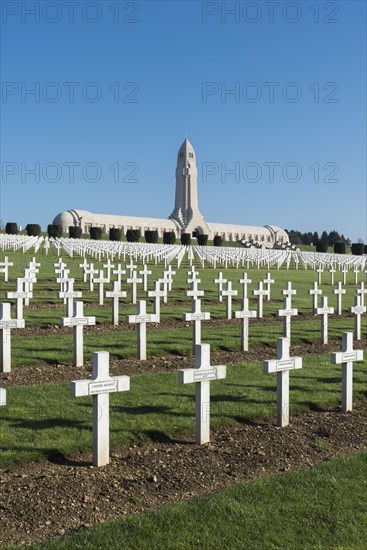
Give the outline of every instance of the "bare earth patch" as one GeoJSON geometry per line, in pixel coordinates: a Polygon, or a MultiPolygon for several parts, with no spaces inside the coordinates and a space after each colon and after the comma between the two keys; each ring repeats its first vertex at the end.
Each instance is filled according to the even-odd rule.
{"type": "Polygon", "coordinates": [[[321,461],[367,448],[367,396],[355,403],[355,410],[351,413],[342,413],[339,407],[301,413],[291,417],[291,425],[284,429],[277,428],[272,420],[239,423],[232,427],[221,427],[212,430],[212,443],[202,446],[195,445],[193,435],[170,439],[158,434],[151,434],[152,441],[141,446],[127,445],[113,451],[110,465],[98,469],[91,466],[91,453],[81,453],[75,456],[55,458],[54,462],[35,463],[0,471],[0,507],[1,523],[0,544],[39,541],[88,527],[94,524],[128,514],[137,513],[153,507],[197,496],[244,481],[299,468],[310,467],[321,461]]]}

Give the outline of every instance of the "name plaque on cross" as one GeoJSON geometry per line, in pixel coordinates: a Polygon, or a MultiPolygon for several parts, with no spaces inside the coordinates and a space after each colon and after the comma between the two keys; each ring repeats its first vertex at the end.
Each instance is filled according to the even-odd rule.
{"type": "Polygon", "coordinates": [[[90,382],[88,387],[88,391],[89,395],[95,395],[103,393],[108,393],[117,392],[118,390],[118,385],[116,380],[110,380],[112,381],[94,382],[90,382]]]}

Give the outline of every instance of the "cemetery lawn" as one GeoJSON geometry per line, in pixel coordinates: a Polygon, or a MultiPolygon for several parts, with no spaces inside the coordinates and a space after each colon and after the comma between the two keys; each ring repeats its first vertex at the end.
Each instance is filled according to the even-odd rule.
{"type": "MultiPolygon", "coordinates": [[[[24,462],[60,458],[91,448],[92,434],[91,414],[92,400],[88,397],[71,399],[69,384],[40,384],[9,387],[7,407],[0,408],[0,438],[1,444],[0,467],[6,467],[24,462]]],[[[110,395],[110,432],[111,450],[125,443],[141,443],[156,437],[170,438],[179,434],[194,433],[194,389],[191,384],[179,386],[177,372],[131,376],[131,391],[110,395]]],[[[276,410],[276,374],[264,375],[261,362],[255,362],[228,366],[226,380],[211,382],[211,426],[228,425],[273,417],[276,410]]],[[[309,409],[319,409],[326,406],[339,404],[341,391],[341,369],[339,365],[331,365],[329,355],[312,356],[304,357],[302,369],[290,373],[290,414],[309,409]]],[[[362,398],[365,394],[366,359],[354,365],[354,399],[362,398]]],[[[192,366],[191,361],[184,361],[181,366],[185,368],[192,366]]],[[[83,378],[75,368],[74,379],[83,378]]]]}
{"type": "Polygon", "coordinates": [[[361,550],[365,548],[367,537],[367,452],[363,452],[337,459],[306,469],[247,482],[186,502],[181,502],[96,526],[65,538],[31,546],[32,550],[95,549],[123,549],[140,550],[151,549],[224,548],[254,550],[329,550],[336,549],[361,550]]]}

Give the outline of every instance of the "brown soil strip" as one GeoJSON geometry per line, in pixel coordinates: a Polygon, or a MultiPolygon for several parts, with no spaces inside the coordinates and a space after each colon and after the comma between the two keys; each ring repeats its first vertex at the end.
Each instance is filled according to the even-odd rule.
{"type": "Polygon", "coordinates": [[[193,436],[179,436],[171,439],[161,434],[151,434],[151,441],[141,446],[127,445],[113,451],[110,465],[99,469],[90,466],[91,454],[85,453],[70,457],[59,456],[46,463],[34,463],[0,472],[0,512],[1,520],[0,543],[30,543],[73,532],[85,527],[124,515],[139,513],[147,509],[209,493],[214,490],[272,474],[312,466],[322,461],[367,448],[367,397],[356,402],[353,413],[342,413],[339,407],[301,413],[291,417],[291,425],[284,429],[276,428],[272,420],[253,422],[245,420],[232,427],[222,427],[212,430],[212,443],[202,446],[195,445],[193,436]]]}
{"type": "MultiPolygon", "coordinates": [[[[32,366],[22,366],[13,368],[10,373],[0,373],[0,386],[6,388],[22,385],[26,386],[40,384],[68,383],[72,380],[86,378],[91,375],[91,361],[86,361],[83,367],[76,367],[72,365],[59,364],[32,366]]],[[[159,357],[151,356],[145,362],[134,358],[128,358],[119,360],[111,357],[110,362],[110,376],[125,375],[132,376],[138,374],[149,374],[161,372],[175,371],[181,368],[194,367],[194,357],[189,355],[181,356],[168,355],[159,357]]],[[[273,346],[262,346],[251,349],[247,352],[233,351],[212,351],[211,356],[212,365],[224,364],[228,366],[239,364],[266,360],[276,357],[275,342],[273,346]]],[[[291,355],[302,357],[338,351],[342,348],[340,341],[334,340],[325,345],[320,342],[297,344],[291,346],[291,355]]],[[[354,343],[354,349],[367,349],[367,337],[354,343]]]]}

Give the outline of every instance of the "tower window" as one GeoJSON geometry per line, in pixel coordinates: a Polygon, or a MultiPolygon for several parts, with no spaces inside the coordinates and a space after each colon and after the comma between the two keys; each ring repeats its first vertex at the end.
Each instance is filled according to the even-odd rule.
{"type": "Polygon", "coordinates": [[[193,153],[189,153],[189,157],[192,158],[193,158],[193,153]]]}

